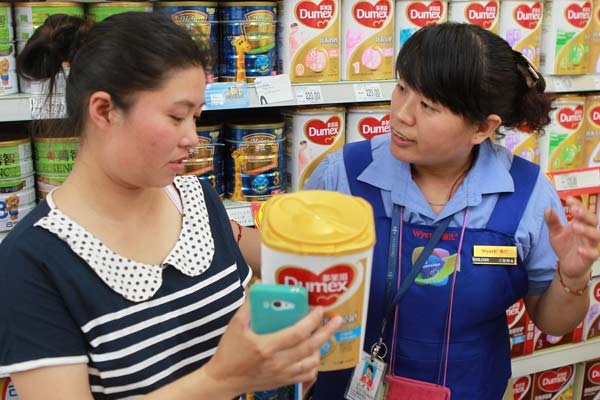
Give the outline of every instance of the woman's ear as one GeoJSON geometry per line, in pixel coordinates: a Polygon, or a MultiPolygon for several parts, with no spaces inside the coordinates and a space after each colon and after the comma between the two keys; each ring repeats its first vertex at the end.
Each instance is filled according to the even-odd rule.
{"type": "Polygon", "coordinates": [[[473,135],[472,144],[477,145],[481,143],[488,138],[490,138],[496,131],[502,122],[502,118],[495,114],[491,114],[482,122],[476,125],[476,130],[473,135]]]}
{"type": "Polygon", "coordinates": [[[99,128],[108,128],[114,121],[114,114],[115,108],[110,94],[103,91],[98,91],[91,94],[88,104],[88,116],[90,121],[99,128]]]}

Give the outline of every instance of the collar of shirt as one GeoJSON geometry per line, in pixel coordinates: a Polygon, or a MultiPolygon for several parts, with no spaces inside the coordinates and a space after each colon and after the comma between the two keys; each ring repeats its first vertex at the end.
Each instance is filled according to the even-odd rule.
{"type": "MultiPolygon", "coordinates": [[[[389,150],[390,142],[390,135],[383,135],[372,139],[372,154],[373,160],[359,176],[358,180],[369,184],[389,193],[393,203],[410,209],[434,221],[438,221],[449,215],[453,215],[466,208],[475,206],[481,203],[482,196],[486,194],[508,192],[514,191],[514,184],[509,171],[513,156],[506,157],[511,153],[501,151],[499,147],[486,140],[480,145],[476,161],[463,182],[440,214],[436,215],[428,205],[426,200],[413,180],[409,164],[396,159],[389,150]]],[[[386,213],[390,216],[392,211],[386,207],[386,213]]]]}
{"type": "Polygon", "coordinates": [[[55,206],[52,199],[52,193],[48,194],[47,201],[50,211],[46,217],[40,219],[35,224],[53,233],[69,245],[72,251],[84,260],[105,284],[128,300],[136,302],[148,300],[158,291],[162,284],[163,267],[171,266],[185,275],[193,277],[201,274],[208,269],[213,259],[215,248],[209,222],[208,213],[201,185],[195,176],[182,176],[175,179],[174,183],[180,194],[183,206],[182,225],[179,238],[161,265],[150,265],[128,259],[114,252],[93,235],[55,206]]]}

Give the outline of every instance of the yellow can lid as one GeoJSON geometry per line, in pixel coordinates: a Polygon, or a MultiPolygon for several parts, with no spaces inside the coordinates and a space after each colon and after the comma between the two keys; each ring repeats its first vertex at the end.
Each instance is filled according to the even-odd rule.
{"type": "Polygon", "coordinates": [[[334,256],[361,252],[369,249],[375,244],[375,233],[373,212],[369,203],[361,198],[328,191],[314,190],[307,190],[293,193],[277,195],[268,200],[265,204],[261,224],[261,240],[267,246],[275,250],[302,255],[334,256]]]}

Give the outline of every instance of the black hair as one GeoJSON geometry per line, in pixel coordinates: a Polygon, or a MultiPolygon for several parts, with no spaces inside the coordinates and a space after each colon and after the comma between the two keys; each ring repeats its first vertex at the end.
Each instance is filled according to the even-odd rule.
{"type": "Polygon", "coordinates": [[[96,24],[87,21],[81,18],[62,14],[51,15],[34,33],[17,59],[17,69],[19,74],[28,79],[51,79],[50,97],[52,92],[56,75],[62,71],[62,65],[69,64],[66,92],[67,117],[62,132],[77,137],[83,129],[88,101],[91,94],[97,91],[104,91],[110,94],[115,105],[126,112],[132,105],[138,92],[159,89],[164,82],[166,74],[181,69],[198,66],[205,67],[210,64],[212,55],[209,42],[204,43],[193,40],[188,32],[161,13],[128,12],[114,15],[96,24]]]}
{"type": "Polygon", "coordinates": [[[473,123],[481,123],[491,114],[500,115],[504,127],[515,127],[526,126],[531,130],[540,130],[550,122],[550,114],[553,97],[543,93],[546,85],[543,78],[520,52],[514,51],[506,41],[495,34],[476,25],[460,23],[443,23],[425,27],[414,33],[400,50],[396,64],[397,75],[410,87],[432,101],[440,104],[473,123]]]}

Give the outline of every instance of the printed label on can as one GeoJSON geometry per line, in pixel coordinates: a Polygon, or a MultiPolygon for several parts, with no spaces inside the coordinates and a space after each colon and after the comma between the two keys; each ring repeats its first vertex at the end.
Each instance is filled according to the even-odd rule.
{"type": "Polygon", "coordinates": [[[393,79],[394,73],[393,63],[394,59],[394,4],[392,0],[351,0],[346,4],[342,14],[342,62],[342,80],[380,80],[393,79]]]}
{"type": "Polygon", "coordinates": [[[222,15],[221,26],[221,48],[219,74],[221,81],[253,81],[253,78],[260,76],[276,75],[276,37],[277,7],[276,3],[267,3],[261,6],[250,3],[246,6],[236,5],[229,5],[225,4],[220,11],[222,15]]]}
{"type": "Polygon", "coordinates": [[[583,340],[589,340],[600,337],[600,278],[596,277],[592,281],[589,294],[590,300],[590,306],[587,314],[584,320],[584,325],[583,340]]]}
{"type": "Polygon", "coordinates": [[[12,16],[12,12],[10,4],[0,5],[0,43],[6,43],[14,41],[14,36],[12,16]]]}
{"type": "Polygon", "coordinates": [[[224,149],[224,145],[217,143],[210,143],[210,139],[205,137],[200,137],[200,144],[195,147],[189,149],[189,154],[188,158],[184,163],[184,170],[180,175],[194,175],[201,181],[206,181],[216,190],[219,195],[224,195],[225,191],[224,184],[224,161],[223,157],[224,149]]]}
{"type": "Polygon", "coordinates": [[[341,148],[345,142],[345,117],[343,109],[321,112],[296,110],[283,112],[283,117],[286,122],[287,140],[285,153],[287,170],[286,171],[286,190],[292,192],[302,189],[316,168],[327,155],[341,148]]]}
{"type": "Polygon", "coordinates": [[[335,82],[340,80],[340,0],[287,0],[279,3],[281,8],[279,39],[281,72],[289,75],[291,83],[335,82]]]}
{"type": "Polygon", "coordinates": [[[408,1],[402,0],[396,2],[395,33],[395,53],[397,54],[399,50],[412,35],[416,31],[424,26],[446,22],[448,18],[448,1],[408,1]]]}
{"type": "Polygon", "coordinates": [[[7,231],[11,229],[28,213],[36,206],[35,201],[35,193],[33,189],[28,189],[32,192],[27,194],[27,198],[28,202],[26,203],[22,200],[18,193],[14,193],[7,196],[3,196],[0,200],[0,231],[7,231]]]}
{"type": "Polygon", "coordinates": [[[83,5],[75,2],[71,2],[67,4],[61,2],[55,5],[51,2],[47,3],[37,3],[25,6],[23,2],[14,8],[15,18],[15,23],[18,31],[19,26],[28,24],[33,25],[35,29],[42,25],[48,17],[49,15],[58,14],[65,14],[84,18],[84,12],[83,5]]]}
{"type": "Polygon", "coordinates": [[[593,9],[591,21],[589,29],[589,42],[588,73],[600,73],[600,1],[594,1],[593,4],[593,9]]]}
{"type": "Polygon", "coordinates": [[[498,33],[500,13],[500,3],[496,0],[492,0],[488,1],[449,1],[449,13],[448,20],[454,22],[468,23],[480,26],[495,33],[498,33]]]}
{"type": "Polygon", "coordinates": [[[536,373],[534,376],[534,386],[531,400],[548,400],[571,399],[573,398],[575,367],[572,365],[562,367],[536,373]]]}
{"type": "Polygon", "coordinates": [[[363,109],[357,108],[349,108],[346,115],[346,143],[350,143],[362,140],[370,140],[376,136],[390,133],[391,129],[390,121],[389,106],[386,110],[379,107],[376,109],[367,107],[363,109]]]}
{"type": "Polygon", "coordinates": [[[540,164],[543,171],[555,171],[578,168],[582,167],[582,150],[585,137],[584,112],[585,114],[585,99],[578,97],[572,100],[561,100],[560,98],[553,103],[554,108],[551,113],[551,124],[545,129],[545,133],[538,138],[538,146],[540,153],[540,164]]]}
{"type": "Polygon", "coordinates": [[[600,96],[588,96],[586,100],[585,109],[586,120],[585,121],[586,132],[585,139],[583,146],[583,163],[582,167],[591,167],[600,166],[600,96]]]}
{"type": "Polygon", "coordinates": [[[513,379],[513,388],[514,400],[530,400],[533,387],[533,376],[531,375],[521,377],[513,379]]]}
{"type": "Polygon", "coordinates": [[[88,11],[88,15],[93,21],[100,22],[112,15],[128,12],[152,12],[153,10],[152,3],[139,3],[135,4],[129,3],[120,4],[118,3],[114,3],[110,5],[103,5],[103,3],[98,3],[97,5],[93,5],[89,7],[88,11]]]}
{"type": "Polygon", "coordinates": [[[595,360],[587,361],[584,366],[584,376],[582,388],[582,395],[581,400],[596,400],[600,394],[600,358],[595,360]]]}
{"type": "Polygon", "coordinates": [[[587,31],[591,21],[592,11],[592,3],[588,1],[574,1],[558,0],[545,3],[542,31],[542,49],[540,61],[540,69],[542,73],[560,75],[566,75],[581,74],[587,71],[588,54],[587,31]]]}
{"type": "Polygon", "coordinates": [[[320,371],[327,371],[350,368],[357,364],[363,345],[369,287],[365,282],[370,282],[371,251],[334,257],[320,256],[302,256],[280,252],[263,245],[262,250],[263,254],[262,259],[277,260],[263,270],[263,278],[266,283],[276,283],[303,287],[309,292],[309,306],[321,306],[325,308],[324,323],[334,316],[342,316],[343,324],[328,342],[321,347],[321,362],[320,371]]]}
{"type": "Polygon", "coordinates": [[[542,30],[543,2],[539,1],[503,1],[500,13],[499,31],[498,34],[508,42],[514,50],[521,52],[536,68],[539,68],[539,61],[541,49],[540,45],[542,30]]]}
{"type": "Polygon", "coordinates": [[[32,159],[21,159],[16,161],[5,164],[0,165],[0,180],[13,179],[18,179],[22,177],[31,175],[33,172],[33,163],[32,159]]]}
{"type": "Polygon", "coordinates": [[[4,44],[0,43],[0,95],[6,95],[18,92],[18,80],[16,70],[15,48],[13,43],[4,44]]]}
{"type": "Polygon", "coordinates": [[[18,400],[18,396],[15,388],[10,378],[0,378],[0,385],[1,393],[0,400],[18,400]]]}
{"type": "Polygon", "coordinates": [[[534,132],[531,132],[525,129],[509,128],[511,129],[501,128],[500,131],[501,135],[496,139],[496,143],[502,145],[512,152],[512,153],[539,165],[538,135],[534,132]]]}

